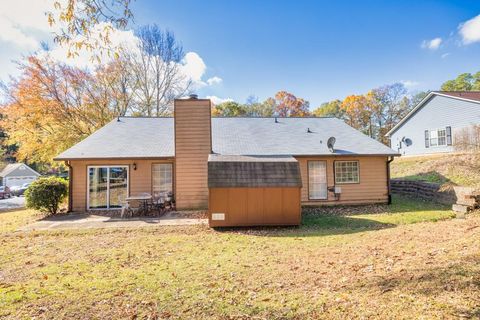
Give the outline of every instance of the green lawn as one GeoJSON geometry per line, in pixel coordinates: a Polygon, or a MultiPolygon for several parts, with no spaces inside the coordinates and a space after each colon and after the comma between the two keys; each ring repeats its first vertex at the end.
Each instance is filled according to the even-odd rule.
{"type": "Polygon", "coordinates": [[[472,215],[465,220],[451,219],[452,213],[444,207],[395,197],[394,204],[383,213],[369,214],[369,207],[357,209],[358,215],[342,216],[305,214],[300,228],[269,228],[213,230],[205,226],[132,229],[107,229],[26,233],[10,231],[18,224],[12,215],[31,216],[33,212],[0,213],[0,223],[10,221],[0,236],[0,318],[111,318],[238,319],[255,318],[264,319],[377,318],[427,318],[480,317],[480,217],[472,215]]]}

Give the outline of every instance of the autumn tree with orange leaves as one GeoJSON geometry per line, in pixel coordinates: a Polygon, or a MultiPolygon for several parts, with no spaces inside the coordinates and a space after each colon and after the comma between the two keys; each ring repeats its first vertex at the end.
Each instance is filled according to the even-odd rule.
{"type": "Polygon", "coordinates": [[[7,99],[2,108],[3,117],[0,124],[7,134],[7,143],[18,145],[17,159],[43,163],[51,163],[54,156],[91,134],[111,120],[116,115],[115,108],[116,102],[107,83],[99,80],[91,74],[85,71],[55,62],[48,58],[29,57],[25,63],[20,65],[21,76],[8,87],[4,88],[7,99]]]}
{"type": "Polygon", "coordinates": [[[284,91],[280,91],[276,93],[274,98],[274,102],[276,114],[280,117],[304,117],[310,115],[309,106],[309,102],[301,98],[298,98],[294,95],[288,92],[284,91]]]}

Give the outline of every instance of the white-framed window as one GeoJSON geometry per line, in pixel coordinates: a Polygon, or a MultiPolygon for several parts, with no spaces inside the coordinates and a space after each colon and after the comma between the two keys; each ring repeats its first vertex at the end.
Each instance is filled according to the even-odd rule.
{"type": "Polygon", "coordinates": [[[173,192],[173,163],[158,163],[152,165],[152,191],[155,195],[155,193],[166,193],[173,192]]]}
{"type": "Polygon", "coordinates": [[[450,126],[447,126],[447,127],[439,129],[429,130],[425,130],[425,146],[426,148],[430,147],[441,146],[451,146],[452,144],[452,130],[450,126]]]}
{"type": "Polygon", "coordinates": [[[128,166],[100,166],[88,166],[87,169],[88,182],[87,187],[87,205],[88,209],[106,209],[121,208],[128,194],[129,174],[128,166]]]}
{"type": "Polygon", "coordinates": [[[437,130],[433,130],[431,131],[430,132],[430,146],[437,146],[438,144],[438,134],[437,130]]]}
{"type": "Polygon", "coordinates": [[[326,161],[308,161],[308,184],[309,200],[326,200],[328,197],[327,181],[326,166],[326,161]]]}
{"type": "Polygon", "coordinates": [[[438,145],[441,146],[445,146],[447,145],[446,136],[446,130],[444,129],[441,129],[437,130],[438,141],[438,145]]]}
{"type": "Polygon", "coordinates": [[[359,183],[359,161],[335,161],[334,167],[335,171],[335,184],[342,184],[359,183]]]}
{"type": "Polygon", "coordinates": [[[433,146],[446,146],[447,144],[447,138],[446,129],[437,129],[435,130],[431,130],[430,133],[430,145],[433,146]]]}

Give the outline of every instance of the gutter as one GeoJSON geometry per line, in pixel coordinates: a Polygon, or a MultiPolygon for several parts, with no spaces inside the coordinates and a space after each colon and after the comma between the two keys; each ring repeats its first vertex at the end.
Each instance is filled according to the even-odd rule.
{"type": "Polygon", "coordinates": [[[68,167],[69,171],[69,178],[68,203],[67,213],[71,213],[72,211],[73,204],[72,197],[73,177],[73,169],[70,163],[70,161],[65,161],[65,165],[68,167]]]}
{"type": "Polygon", "coordinates": [[[394,157],[388,157],[387,160],[387,164],[386,168],[387,174],[387,183],[388,201],[388,205],[391,205],[392,201],[391,191],[390,174],[390,164],[394,159],[394,157]]]}

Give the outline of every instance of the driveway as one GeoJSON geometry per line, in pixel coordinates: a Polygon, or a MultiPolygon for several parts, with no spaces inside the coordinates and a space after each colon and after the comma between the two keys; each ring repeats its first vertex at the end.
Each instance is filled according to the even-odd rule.
{"type": "Polygon", "coordinates": [[[0,211],[8,210],[12,209],[21,208],[25,207],[25,197],[11,197],[13,198],[4,199],[0,199],[0,211]]]}

